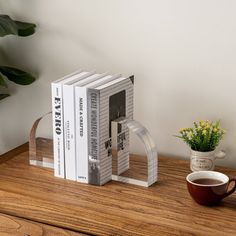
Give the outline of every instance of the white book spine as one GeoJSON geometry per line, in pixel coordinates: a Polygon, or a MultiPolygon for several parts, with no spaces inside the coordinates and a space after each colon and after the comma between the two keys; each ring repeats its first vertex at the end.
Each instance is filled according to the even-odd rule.
{"type": "Polygon", "coordinates": [[[63,105],[64,121],[64,130],[65,150],[65,172],[66,179],[72,180],[76,180],[76,165],[75,134],[75,117],[74,86],[72,85],[63,85],[63,99],[64,107],[63,105]]]}
{"type": "Polygon", "coordinates": [[[84,87],[75,87],[75,93],[76,121],[76,152],[77,174],[77,181],[83,183],[88,183],[88,131],[88,126],[87,128],[88,123],[87,118],[88,114],[87,109],[87,89],[84,87]]]}
{"type": "Polygon", "coordinates": [[[54,159],[54,174],[56,177],[65,178],[65,173],[64,152],[64,140],[63,119],[63,105],[62,88],[61,84],[53,83],[51,84],[52,98],[52,107],[53,135],[53,139],[54,159]]]}

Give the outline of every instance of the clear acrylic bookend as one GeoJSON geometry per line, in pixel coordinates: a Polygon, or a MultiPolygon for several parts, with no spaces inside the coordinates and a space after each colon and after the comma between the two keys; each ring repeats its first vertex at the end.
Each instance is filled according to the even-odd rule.
{"type": "Polygon", "coordinates": [[[45,116],[51,116],[51,112],[49,112],[36,120],[33,125],[30,132],[29,143],[29,161],[30,165],[40,166],[41,167],[54,168],[53,151],[53,140],[51,139],[40,137],[36,137],[37,130],[40,122],[45,116]]]}
{"type": "Polygon", "coordinates": [[[155,144],[149,132],[143,125],[138,122],[134,120],[128,120],[125,118],[119,118],[112,122],[112,180],[118,181],[131,184],[147,187],[153,184],[157,181],[158,173],[158,158],[157,149],[155,144]],[[145,149],[146,155],[147,156],[129,155],[129,132],[133,132],[141,141],[145,149]]]}

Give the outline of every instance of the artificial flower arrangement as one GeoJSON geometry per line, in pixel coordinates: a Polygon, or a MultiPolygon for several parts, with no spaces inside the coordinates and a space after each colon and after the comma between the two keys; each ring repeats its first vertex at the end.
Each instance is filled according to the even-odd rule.
{"type": "Polygon", "coordinates": [[[194,127],[190,128],[181,128],[179,131],[180,135],[176,135],[176,137],[180,138],[191,147],[192,150],[201,152],[205,152],[214,151],[217,146],[218,146],[220,141],[223,137],[226,132],[225,130],[221,128],[220,123],[220,121],[215,122],[211,122],[207,120],[202,120],[199,122],[194,122],[194,127]]]}

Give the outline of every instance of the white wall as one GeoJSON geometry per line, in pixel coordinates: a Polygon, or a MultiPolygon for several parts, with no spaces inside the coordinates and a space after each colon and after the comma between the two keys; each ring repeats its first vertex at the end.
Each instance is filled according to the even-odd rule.
{"type": "MultiPolygon", "coordinates": [[[[159,148],[159,152],[176,156],[189,157],[189,148],[179,140],[173,137],[180,127],[191,125],[193,121],[201,119],[221,119],[223,127],[229,130],[222,145],[227,151],[228,155],[226,161],[219,163],[236,166],[236,120],[235,94],[236,76],[236,30],[235,26],[236,18],[236,1],[230,0],[134,0],[49,0],[0,0],[1,11],[17,19],[34,22],[38,25],[37,32],[33,37],[23,38],[8,37],[1,40],[1,52],[4,59],[13,64],[32,71],[39,75],[37,82],[27,87],[12,87],[13,91],[12,97],[0,102],[0,150],[4,151],[26,141],[28,133],[34,119],[50,109],[50,82],[79,68],[95,69],[100,72],[108,70],[112,73],[120,72],[126,75],[135,74],[135,118],[144,124],[151,132],[159,148]]],[[[138,146],[133,145],[133,152],[143,152],[138,146]]],[[[44,128],[46,134],[50,125],[49,121],[44,128]]]]}

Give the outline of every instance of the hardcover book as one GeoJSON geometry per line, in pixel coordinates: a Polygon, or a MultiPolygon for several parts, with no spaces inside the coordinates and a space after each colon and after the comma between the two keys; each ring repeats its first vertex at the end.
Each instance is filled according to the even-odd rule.
{"type": "Polygon", "coordinates": [[[79,74],[78,74],[76,78],[67,82],[63,82],[63,100],[64,104],[63,108],[64,120],[64,130],[65,152],[65,173],[66,179],[72,180],[76,180],[76,150],[75,141],[76,137],[75,132],[75,105],[74,88],[75,84],[82,82],[91,78],[95,78],[93,77],[99,74],[94,74],[94,72],[83,72],[79,74]]]}
{"type": "MultiPolygon", "coordinates": [[[[102,185],[111,180],[112,174],[112,153],[111,130],[111,121],[115,120],[121,117],[125,117],[128,119],[133,119],[133,76],[126,78],[119,78],[102,85],[88,89],[88,147],[88,182],[91,184],[102,185]]],[[[125,153],[128,159],[128,152],[125,153]]],[[[127,133],[127,135],[127,141],[129,138],[127,133]]]]}

